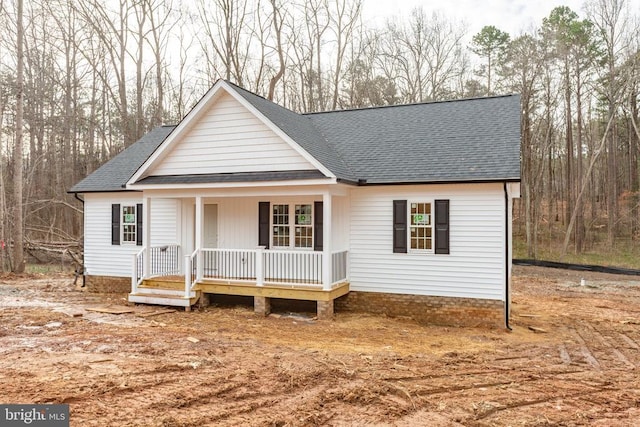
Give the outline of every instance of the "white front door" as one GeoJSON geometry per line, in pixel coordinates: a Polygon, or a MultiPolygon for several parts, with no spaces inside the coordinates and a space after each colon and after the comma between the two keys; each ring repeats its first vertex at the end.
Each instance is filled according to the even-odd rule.
{"type": "Polygon", "coordinates": [[[204,204],[204,229],[203,244],[204,248],[218,248],[218,227],[217,216],[218,208],[217,204],[204,204]]]}

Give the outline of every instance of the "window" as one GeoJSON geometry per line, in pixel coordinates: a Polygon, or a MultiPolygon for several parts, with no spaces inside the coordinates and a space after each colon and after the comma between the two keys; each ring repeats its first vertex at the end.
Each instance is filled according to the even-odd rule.
{"type": "Polygon", "coordinates": [[[283,204],[273,204],[273,246],[280,247],[290,247],[290,237],[289,214],[289,205],[283,204]]]}
{"type": "Polygon", "coordinates": [[[432,245],[433,240],[432,235],[432,211],[430,202],[417,202],[411,203],[409,223],[410,223],[410,248],[413,250],[432,250],[433,246],[432,245]]]}
{"type": "Polygon", "coordinates": [[[131,243],[136,244],[136,231],[137,226],[136,217],[136,205],[123,205],[122,208],[121,220],[122,234],[122,243],[131,243]]]}
{"type": "Polygon", "coordinates": [[[313,212],[312,204],[272,204],[272,241],[274,247],[287,248],[313,248],[313,212]],[[292,219],[290,213],[293,213],[294,217],[292,219]]]}
{"type": "Polygon", "coordinates": [[[310,204],[305,204],[301,205],[295,205],[295,247],[300,248],[313,248],[313,233],[312,212],[312,208],[310,204]]]}
{"type": "Polygon", "coordinates": [[[402,200],[393,200],[392,247],[394,253],[421,252],[431,254],[450,254],[450,224],[449,199],[438,199],[427,202],[415,202],[409,203],[404,199],[402,200]]]}

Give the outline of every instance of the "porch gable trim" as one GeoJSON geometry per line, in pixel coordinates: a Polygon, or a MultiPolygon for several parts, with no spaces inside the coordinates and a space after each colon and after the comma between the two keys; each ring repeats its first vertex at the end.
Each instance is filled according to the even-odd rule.
{"type": "Polygon", "coordinates": [[[192,125],[208,111],[208,107],[218,98],[219,93],[225,91],[246,108],[257,118],[261,121],[271,130],[306,160],[323,173],[325,177],[336,179],[336,176],[327,168],[311,155],[242,96],[237,93],[233,86],[221,79],[208,91],[194,107],[180,122],[176,127],[137,170],[126,183],[125,188],[130,189],[138,181],[143,178],[148,171],[159,161],[163,159],[169,152],[169,148],[190,129],[192,125]]]}

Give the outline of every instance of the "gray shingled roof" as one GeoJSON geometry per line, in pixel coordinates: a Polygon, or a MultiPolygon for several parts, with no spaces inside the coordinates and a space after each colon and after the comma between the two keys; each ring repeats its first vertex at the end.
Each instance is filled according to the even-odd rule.
{"type": "Polygon", "coordinates": [[[389,183],[515,180],[520,178],[520,97],[516,95],[407,105],[320,113],[306,115],[337,148],[340,156],[346,160],[356,177],[369,183],[389,183]]]}
{"type": "Polygon", "coordinates": [[[176,126],[162,126],[154,129],[145,135],[139,140],[117,155],[81,181],[71,188],[68,192],[75,193],[102,192],[125,191],[124,186],[137,170],[166,138],[176,126]]]}
{"type": "MultiPolygon", "coordinates": [[[[342,181],[372,184],[488,181],[511,181],[520,179],[520,97],[515,95],[349,110],[307,114],[297,114],[235,85],[231,85],[239,94],[342,181]]],[[[72,188],[70,192],[122,191],[124,185],[175,127],[165,126],[153,130],[72,188]]],[[[211,174],[200,176],[147,177],[138,182],[151,183],[253,182],[263,175],[250,174],[211,174]]]]}

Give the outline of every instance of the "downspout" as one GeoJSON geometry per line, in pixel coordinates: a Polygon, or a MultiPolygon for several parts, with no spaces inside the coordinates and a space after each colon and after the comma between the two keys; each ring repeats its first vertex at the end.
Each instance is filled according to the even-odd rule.
{"type": "MultiPolygon", "coordinates": [[[[83,248],[82,255],[82,287],[83,289],[86,285],[86,280],[84,268],[84,250],[83,248]]],[[[74,198],[80,202],[83,206],[83,216],[84,214],[84,205],[85,201],[77,195],[79,194],[77,193],[72,193],[74,194],[74,198]]]]}
{"type": "Polygon", "coordinates": [[[507,182],[503,183],[505,202],[505,326],[509,331],[513,331],[509,323],[509,315],[510,311],[509,300],[510,299],[509,290],[510,273],[509,264],[510,260],[509,257],[510,253],[509,249],[510,241],[510,235],[509,231],[510,227],[509,220],[509,198],[507,186],[507,182]]]}

